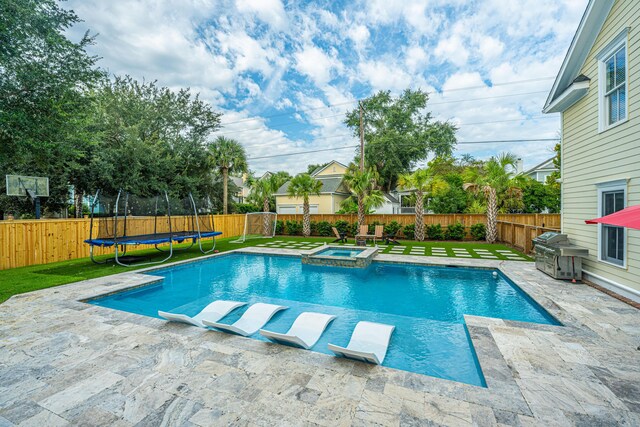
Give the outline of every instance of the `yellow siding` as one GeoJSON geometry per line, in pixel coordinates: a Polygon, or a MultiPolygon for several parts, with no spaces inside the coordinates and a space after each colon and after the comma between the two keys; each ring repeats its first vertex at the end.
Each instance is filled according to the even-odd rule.
{"type": "MultiPolygon", "coordinates": [[[[331,194],[323,194],[319,196],[310,196],[309,201],[309,205],[318,205],[318,214],[331,214],[336,212],[333,209],[333,200],[331,194]]],[[[302,214],[303,199],[286,196],[276,196],[276,206],[287,205],[296,205],[296,213],[302,214]]],[[[334,195],[334,198],[340,197],[334,195]]]]}
{"type": "Polygon", "coordinates": [[[598,210],[598,194],[596,184],[623,179],[627,179],[627,206],[640,204],[640,97],[639,93],[640,47],[640,3],[635,0],[617,0],[580,72],[591,79],[589,91],[585,97],[563,113],[563,146],[562,161],[563,188],[562,199],[563,209],[562,228],[576,244],[589,248],[590,256],[584,264],[585,270],[613,282],[640,291],[640,230],[629,230],[626,239],[627,268],[622,268],[598,261],[598,227],[594,225],[585,225],[584,220],[600,216],[598,210]],[[627,50],[628,84],[628,122],[598,134],[598,65],[597,56],[625,27],[629,27],[627,50]]]}
{"type": "Polygon", "coordinates": [[[317,176],[343,175],[346,171],[346,168],[340,164],[336,162],[332,162],[332,163],[328,165],[325,169],[316,175],[317,176]]]}

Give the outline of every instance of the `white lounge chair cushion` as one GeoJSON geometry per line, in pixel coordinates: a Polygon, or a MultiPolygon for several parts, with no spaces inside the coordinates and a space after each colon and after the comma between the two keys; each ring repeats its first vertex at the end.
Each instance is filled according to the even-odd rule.
{"type": "Polygon", "coordinates": [[[247,304],[243,302],[222,300],[218,300],[209,304],[199,313],[195,316],[191,317],[183,314],[158,311],[158,315],[170,321],[182,322],[185,323],[200,327],[205,327],[201,320],[206,319],[212,321],[218,321],[237,308],[238,308],[247,304]]]}
{"type": "Polygon", "coordinates": [[[287,333],[278,333],[261,329],[260,334],[274,341],[288,343],[305,349],[309,349],[315,345],[328,325],[337,316],[322,313],[310,312],[302,312],[296,319],[287,333]]]}
{"type": "Polygon", "coordinates": [[[230,325],[208,320],[209,319],[203,319],[203,324],[207,326],[211,326],[221,330],[228,331],[244,336],[249,336],[254,334],[268,322],[277,312],[288,308],[289,307],[263,303],[255,303],[249,307],[245,313],[234,323],[230,325]]]}
{"type": "Polygon", "coordinates": [[[351,358],[376,364],[382,364],[385,358],[391,335],[396,326],[364,321],[360,321],[355,328],[347,348],[331,344],[328,345],[329,350],[340,356],[351,358]]]}

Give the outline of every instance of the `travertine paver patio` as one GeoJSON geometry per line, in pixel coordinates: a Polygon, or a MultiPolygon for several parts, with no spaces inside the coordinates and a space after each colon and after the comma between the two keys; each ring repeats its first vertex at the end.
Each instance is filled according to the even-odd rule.
{"type": "MultiPolygon", "coordinates": [[[[329,425],[640,425],[640,311],[587,286],[555,281],[535,270],[533,263],[415,256],[378,255],[381,260],[390,261],[498,267],[566,325],[561,327],[466,316],[468,328],[489,388],[482,388],[249,339],[86,304],[79,300],[150,282],[150,276],[138,273],[121,274],[16,296],[0,306],[0,426],[16,424],[46,426],[73,425],[329,425]]],[[[295,250],[252,248],[244,250],[296,254],[295,250]]]]}

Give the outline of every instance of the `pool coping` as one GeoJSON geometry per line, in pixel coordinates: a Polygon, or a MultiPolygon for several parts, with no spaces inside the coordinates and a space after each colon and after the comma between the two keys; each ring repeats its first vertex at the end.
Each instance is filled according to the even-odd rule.
{"type": "MultiPolygon", "coordinates": [[[[587,299],[603,298],[614,307],[618,306],[598,293],[564,282],[554,280],[535,270],[532,262],[451,258],[379,254],[374,262],[437,266],[444,267],[498,269],[524,292],[563,324],[563,326],[546,325],[469,315],[463,316],[486,382],[487,388],[380,366],[374,366],[338,358],[325,354],[300,350],[243,337],[168,323],[162,320],[88,304],[84,301],[151,284],[159,280],[151,272],[238,253],[265,254],[274,256],[299,257],[306,251],[298,250],[248,247],[211,255],[88,280],[14,296],[1,306],[0,310],[31,301],[40,301],[63,310],[70,308],[87,315],[140,326],[160,333],[186,335],[201,342],[222,343],[242,351],[271,354],[276,353],[292,363],[309,364],[318,372],[344,372],[355,380],[361,379],[386,396],[388,388],[394,399],[412,399],[411,394],[467,402],[475,408],[476,416],[487,415],[479,408],[491,408],[496,419],[508,413],[521,420],[562,420],[567,415],[557,411],[541,412],[538,407],[548,408],[561,402],[540,402],[536,392],[532,392],[513,365],[516,355],[503,354],[505,346],[512,345],[501,340],[503,336],[548,336],[559,342],[597,341],[604,334],[591,325],[587,325],[573,315],[582,315],[572,304],[556,303],[550,297],[549,290],[570,296],[574,290],[586,294],[587,299]],[[381,392],[375,385],[378,380],[386,384],[381,392]]],[[[351,415],[352,421],[367,415],[357,412],[351,415]]]]}

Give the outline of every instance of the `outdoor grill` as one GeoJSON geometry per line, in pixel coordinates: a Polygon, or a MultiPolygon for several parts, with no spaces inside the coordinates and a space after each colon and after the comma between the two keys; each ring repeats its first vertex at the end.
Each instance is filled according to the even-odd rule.
{"type": "Polygon", "coordinates": [[[556,279],[578,280],[582,280],[582,257],[588,256],[588,249],[571,244],[566,234],[554,232],[546,232],[533,239],[535,255],[535,260],[536,268],[556,279]]]}

